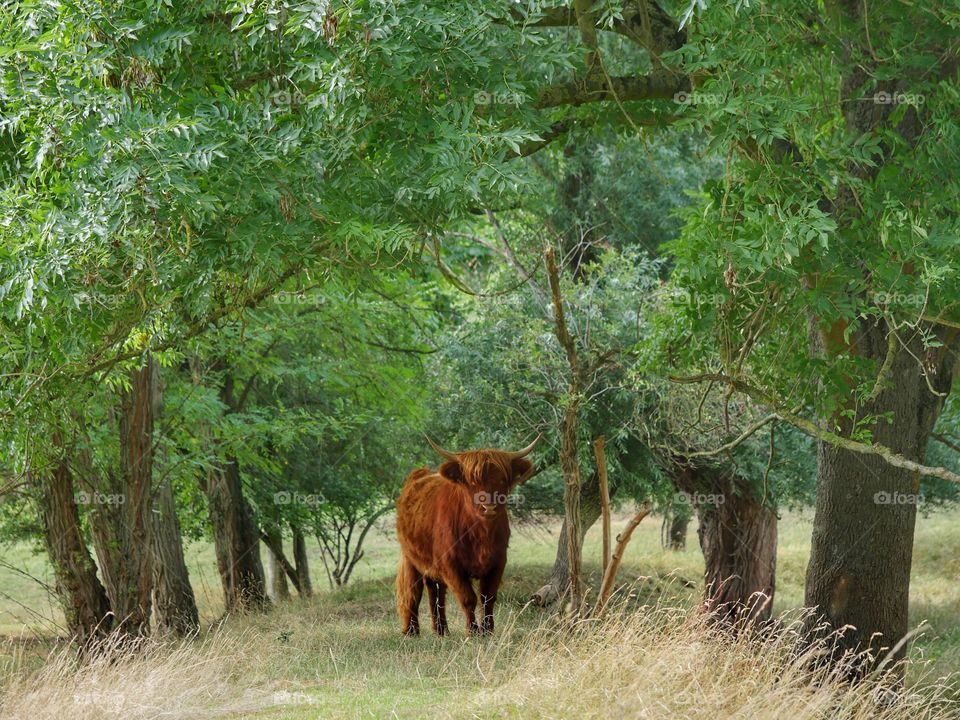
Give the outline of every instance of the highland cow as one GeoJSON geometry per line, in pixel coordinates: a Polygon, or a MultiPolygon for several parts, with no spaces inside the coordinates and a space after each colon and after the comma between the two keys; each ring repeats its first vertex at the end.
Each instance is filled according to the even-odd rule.
{"type": "Polygon", "coordinates": [[[445,610],[446,589],[450,587],[464,612],[468,634],[491,634],[494,626],[493,610],[505,568],[510,530],[506,505],[510,492],[532,474],[533,465],[525,458],[539,441],[539,437],[525,448],[515,452],[486,449],[456,453],[444,450],[427,438],[431,446],[446,460],[436,471],[425,468],[414,470],[407,479],[397,503],[397,532],[402,554],[396,582],[398,610],[405,635],[419,635],[419,606],[425,584],[427,589],[434,633],[442,636],[448,632],[445,610]],[[478,598],[473,586],[473,579],[479,580],[481,622],[475,620],[478,598]]]}

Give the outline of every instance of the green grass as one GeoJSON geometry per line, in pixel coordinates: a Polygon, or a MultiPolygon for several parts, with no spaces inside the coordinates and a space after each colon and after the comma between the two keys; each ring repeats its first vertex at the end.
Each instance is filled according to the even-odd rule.
{"type": "MultiPolygon", "coordinates": [[[[465,638],[458,608],[450,608],[452,636],[440,640],[429,635],[416,639],[401,638],[395,613],[392,580],[397,560],[397,544],[386,520],[381,531],[372,537],[349,587],[330,593],[318,555],[310,556],[317,595],[308,601],[295,598],[263,616],[230,618],[224,632],[205,632],[207,641],[222,636],[236,645],[215,655],[185,648],[199,668],[211,662],[210,672],[198,670],[199,676],[223,678],[224,686],[210,691],[210,716],[241,718],[412,717],[458,714],[460,695],[474,697],[511,678],[503,671],[520,662],[541,635],[548,615],[526,602],[551,570],[558,526],[515,528],[497,616],[497,637],[492,640],[465,638]]],[[[911,624],[929,626],[912,646],[911,658],[930,662],[911,668],[911,682],[960,670],[960,512],[954,511],[918,519],[911,593],[911,624]]],[[[0,569],[0,674],[8,676],[49,662],[50,643],[35,640],[55,634],[61,619],[43,586],[31,577],[50,583],[45,557],[22,545],[4,549],[5,567],[0,569]]],[[[671,552],[660,549],[660,518],[648,518],[636,531],[619,578],[636,583],[634,604],[695,608],[700,597],[703,563],[692,526],[685,551],[671,552]]],[[[812,515],[791,512],[781,521],[778,554],[777,614],[801,607],[812,515]]],[[[223,612],[213,550],[207,543],[192,543],[186,551],[206,630],[223,612]]],[[[596,527],[587,535],[585,558],[600,557],[600,532],[596,527]]],[[[598,563],[590,560],[585,568],[592,587],[597,587],[598,563]]],[[[614,521],[614,532],[624,525],[624,515],[614,521]]]]}

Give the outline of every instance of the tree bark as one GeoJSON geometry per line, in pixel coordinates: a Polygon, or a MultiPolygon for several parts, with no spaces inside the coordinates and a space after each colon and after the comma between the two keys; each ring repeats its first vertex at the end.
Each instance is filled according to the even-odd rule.
{"type": "Polygon", "coordinates": [[[770,620],[775,587],[777,536],[777,515],[771,508],[765,507],[750,493],[726,495],[723,504],[698,506],[698,535],[705,562],[704,580],[705,584],[704,608],[715,620],[735,626],[770,620]]]}
{"type": "MultiPolygon", "coordinates": [[[[851,671],[856,675],[870,671],[894,647],[893,660],[904,658],[907,644],[901,642],[908,632],[908,608],[913,539],[919,493],[919,475],[890,465],[878,456],[856,454],[821,442],[818,446],[818,481],[811,554],[807,571],[805,604],[818,610],[810,625],[818,621],[836,633],[835,658],[845,652],[870,650],[873,658],[865,658],[851,671]]],[[[931,392],[917,359],[925,352],[916,341],[911,348],[900,348],[893,357],[884,388],[860,413],[868,415],[888,413],[889,421],[881,420],[872,427],[873,440],[912,460],[923,463],[927,442],[942,407],[942,399],[931,392]]],[[[863,328],[856,336],[857,354],[883,361],[887,353],[886,328],[880,323],[863,328]]],[[[929,378],[935,392],[949,393],[955,357],[946,346],[929,378]]],[[[850,431],[849,423],[840,423],[845,435],[850,431]]]]}
{"type": "MultiPolygon", "coordinates": [[[[157,630],[161,633],[184,637],[194,634],[199,630],[199,615],[184,554],[181,531],[173,488],[169,478],[165,478],[161,483],[154,499],[153,530],[153,601],[157,630]]],[[[153,412],[155,420],[163,416],[163,387],[158,363],[152,363],[153,377],[153,412]]]]}
{"type": "MultiPolygon", "coordinates": [[[[252,516],[252,511],[244,496],[239,466],[235,458],[228,455],[220,466],[208,468],[203,489],[206,495],[219,573],[223,587],[226,613],[264,610],[269,606],[263,566],[260,555],[260,534],[252,516]]],[[[234,395],[234,378],[227,367],[220,388],[220,397],[229,412],[236,412],[240,407],[234,395]]],[[[192,358],[191,367],[195,382],[200,382],[202,373],[199,358],[192,358]]],[[[209,429],[201,429],[209,438],[209,429]]]]}
{"type": "Polygon", "coordinates": [[[153,599],[157,630],[161,633],[184,637],[196,633],[199,629],[199,615],[184,555],[180,528],[172,485],[167,479],[160,487],[155,502],[153,537],[153,599]]]}
{"type": "Polygon", "coordinates": [[[252,513],[243,495],[239,470],[236,460],[228,457],[222,467],[210,469],[207,474],[206,491],[218,565],[224,592],[226,612],[261,611],[268,607],[263,566],[260,555],[260,535],[252,519],[252,513]]]}
{"type": "Polygon", "coordinates": [[[148,355],[143,366],[131,372],[129,378],[130,388],[121,392],[119,420],[120,468],[119,475],[108,470],[102,483],[93,483],[102,490],[91,494],[91,530],[106,589],[115,618],[115,631],[130,637],[148,636],[152,604],[153,569],[152,558],[152,478],[153,456],[153,359],[148,355]]]}
{"type": "Polygon", "coordinates": [[[690,515],[683,513],[672,513],[664,518],[664,523],[663,544],[664,548],[673,551],[681,551],[685,549],[686,545],[686,538],[688,531],[690,515]]]}
{"type": "Polygon", "coordinates": [[[580,508],[580,498],[581,486],[578,448],[576,435],[577,409],[575,402],[571,400],[564,412],[560,429],[560,462],[564,478],[564,506],[567,529],[566,542],[567,570],[567,584],[574,613],[579,613],[583,603],[582,562],[582,543],[586,531],[582,528],[580,508]]]}
{"type": "Polygon", "coordinates": [[[269,539],[265,544],[267,549],[267,579],[270,590],[271,599],[275,602],[290,599],[290,594],[286,572],[280,557],[273,548],[279,546],[282,550],[282,537],[278,528],[275,527],[265,532],[269,539]]]}
{"type": "Polygon", "coordinates": [[[299,527],[292,527],[293,556],[296,572],[299,579],[299,588],[301,596],[309,598],[312,594],[312,584],[310,576],[306,544],[305,537],[299,527]]]}
{"type": "Polygon", "coordinates": [[[673,476],[674,485],[689,497],[699,519],[698,536],[705,563],[703,609],[709,613],[712,621],[736,628],[768,620],[771,616],[775,587],[777,535],[777,518],[775,510],[760,497],[747,481],[721,469],[695,466],[682,462],[673,476]]]}
{"type": "Polygon", "coordinates": [[[74,492],[74,484],[67,463],[63,460],[49,477],[44,478],[42,485],[41,511],[44,524],[44,540],[54,573],[56,590],[71,638],[84,647],[108,634],[112,628],[112,616],[107,594],[97,575],[97,569],[84,538],[74,492]]]}
{"type": "MultiPolygon", "coordinates": [[[[554,603],[569,587],[569,566],[568,551],[569,547],[567,522],[564,520],[559,534],[555,562],[551,573],[542,586],[531,598],[535,604],[545,607],[554,603]]],[[[581,485],[579,508],[580,515],[579,530],[579,546],[582,546],[586,533],[600,517],[602,512],[599,496],[599,481],[596,473],[592,473],[586,482],[581,485]]],[[[611,487],[611,495],[616,490],[611,487]]]]}

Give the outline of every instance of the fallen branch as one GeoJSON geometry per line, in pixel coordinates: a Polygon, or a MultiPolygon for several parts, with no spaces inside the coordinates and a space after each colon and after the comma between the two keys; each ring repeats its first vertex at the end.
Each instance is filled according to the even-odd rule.
{"type": "Polygon", "coordinates": [[[599,485],[602,519],[602,573],[605,574],[610,561],[610,534],[611,528],[610,503],[607,472],[604,453],[605,437],[601,434],[594,443],[594,450],[596,459],[599,485]]]}
{"type": "Polygon", "coordinates": [[[593,612],[593,616],[598,616],[604,609],[609,599],[625,549],[631,538],[633,532],[643,519],[652,511],[651,503],[645,503],[638,512],[630,521],[622,533],[618,536],[617,547],[604,574],[598,599],[593,612]]]}

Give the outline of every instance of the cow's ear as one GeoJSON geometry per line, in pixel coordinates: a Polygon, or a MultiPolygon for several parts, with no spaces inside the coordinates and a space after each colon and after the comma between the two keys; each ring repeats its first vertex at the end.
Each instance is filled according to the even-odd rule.
{"type": "Polygon", "coordinates": [[[443,477],[453,482],[464,483],[465,481],[460,463],[456,461],[449,461],[442,464],[439,468],[439,474],[443,477]]]}
{"type": "Polygon", "coordinates": [[[531,462],[524,458],[520,458],[512,460],[512,470],[513,476],[511,485],[519,485],[529,478],[533,470],[533,466],[531,462]]]}

